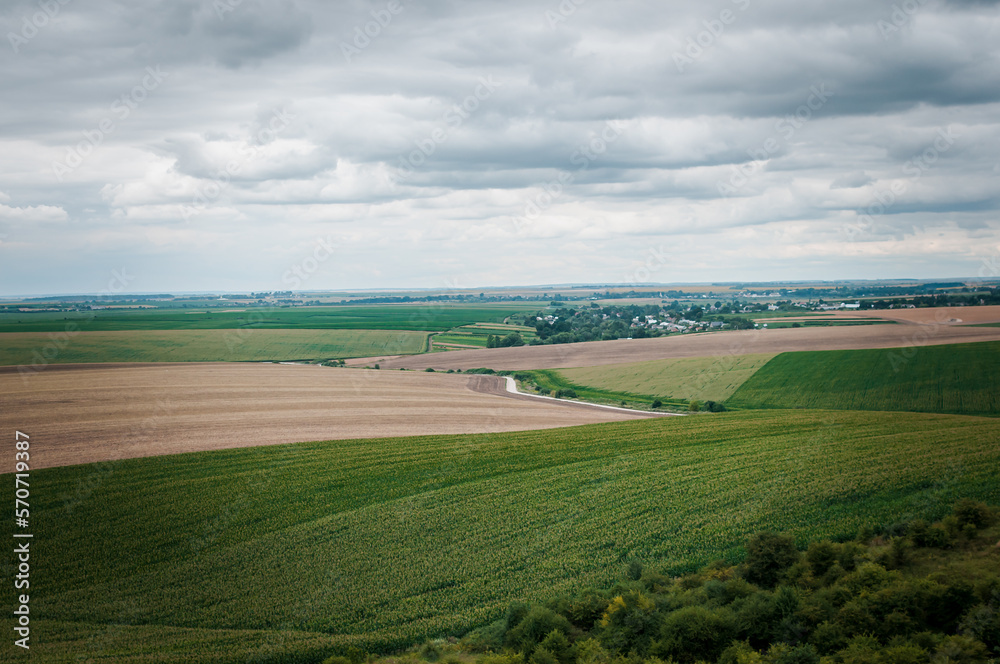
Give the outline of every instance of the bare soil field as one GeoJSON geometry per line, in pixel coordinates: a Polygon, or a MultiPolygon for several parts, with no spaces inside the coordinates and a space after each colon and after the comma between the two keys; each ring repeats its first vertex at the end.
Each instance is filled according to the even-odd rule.
{"type": "Polygon", "coordinates": [[[1000,305],[972,307],[948,307],[913,309],[874,310],[865,312],[866,315],[903,323],[925,325],[969,325],[1000,322],[1000,305]]]}
{"type": "Polygon", "coordinates": [[[861,311],[841,310],[794,317],[756,317],[752,319],[758,323],[811,322],[827,320],[842,321],[854,321],[881,320],[920,325],[970,325],[1000,322],[1000,306],[991,305],[974,307],[947,307],[908,309],[868,310],[861,311]]]}
{"type": "Polygon", "coordinates": [[[752,320],[757,323],[776,323],[807,322],[815,323],[820,322],[841,322],[856,321],[885,322],[886,319],[878,317],[868,312],[860,313],[849,311],[837,311],[833,312],[826,312],[814,314],[806,314],[799,316],[782,316],[778,317],[770,316],[766,316],[753,317],[752,320]]]}
{"type": "Polygon", "coordinates": [[[641,418],[648,415],[612,411],[568,402],[547,401],[506,393],[501,377],[338,369],[309,365],[239,364],[54,365],[25,379],[14,367],[0,368],[0,421],[6,431],[18,430],[31,435],[31,468],[38,468],[187,452],[308,441],[456,433],[483,433],[549,428],[641,418]]]}
{"type": "Polygon", "coordinates": [[[915,325],[911,324],[772,329],[766,330],[729,331],[669,336],[659,338],[588,342],[583,343],[456,351],[429,355],[365,358],[347,362],[364,365],[379,362],[383,369],[406,368],[420,370],[430,367],[439,370],[487,367],[497,370],[537,369],[583,367],[672,358],[777,353],[790,351],[882,348],[963,343],[1000,340],[1000,328],[981,328],[952,325],[915,325]]]}

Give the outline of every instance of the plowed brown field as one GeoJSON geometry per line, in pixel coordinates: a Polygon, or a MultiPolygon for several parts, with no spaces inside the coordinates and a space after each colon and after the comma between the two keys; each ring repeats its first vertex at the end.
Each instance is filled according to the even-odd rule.
{"type": "Polygon", "coordinates": [[[594,408],[568,402],[546,401],[504,393],[500,377],[337,369],[310,365],[216,364],[96,365],[52,366],[25,379],[13,367],[0,369],[0,424],[12,436],[15,429],[30,435],[31,468],[38,468],[175,453],[307,441],[459,433],[481,433],[538,429],[634,419],[645,415],[594,408]]]}
{"type": "Polygon", "coordinates": [[[1000,328],[909,324],[775,329],[719,332],[679,335],[649,339],[638,339],[446,352],[424,355],[361,359],[348,362],[363,365],[379,361],[382,369],[467,369],[483,367],[505,370],[583,367],[671,358],[776,353],[791,351],[885,348],[1000,340],[1000,328]]]}
{"type": "Polygon", "coordinates": [[[991,305],[972,307],[950,307],[903,309],[869,310],[860,311],[842,310],[824,312],[818,315],[789,317],[769,317],[764,315],[754,318],[754,322],[767,323],[813,322],[827,320],[841,321],[856,320],[884,320],[908,324],[927,325],[970,325],[1000,322],[1000,306],[991,305]]]}
{"type": "Polygon", "coordinates": [[[944,307],[934,308],[878,310],[864,313],[871,316],[905,323],[927,325],[945,324],[950,325],[969,325],[1000,322],[1000,306],[991,305],[974,307],[944,307]]]}

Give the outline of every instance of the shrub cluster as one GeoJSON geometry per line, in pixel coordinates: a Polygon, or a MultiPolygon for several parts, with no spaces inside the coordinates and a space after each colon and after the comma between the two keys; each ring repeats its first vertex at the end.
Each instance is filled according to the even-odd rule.
{"type": "Polygon", "coordinates": [[[478,664],[649,664],[711,662],[725,664],[906,664],[922,662],[986,663],[1000,661],[1000,565],[993,565],[991,573],[972,572],[956,562],[978,546],[995,561],[999,552],[980,535],[997,520],[994,510],[981,503],[966,499],[956,504],[950,516],[934,524],[919,520],[890,527],[878,538],[867,532],[848,542],[816,541],[800,552],[790,536],[761,532],[747,543],[745,561],[735,566],[719,562],[691,575],[674,578],[644,568],[637,560],[630,563],[625,579],[609,589],[591,589],[543,603],[511,605],[504,620],[469,634],[461,643],[466,652],[479,652],[478,664]],[[922,553],[929,546],[942,551],[922,553]]]}

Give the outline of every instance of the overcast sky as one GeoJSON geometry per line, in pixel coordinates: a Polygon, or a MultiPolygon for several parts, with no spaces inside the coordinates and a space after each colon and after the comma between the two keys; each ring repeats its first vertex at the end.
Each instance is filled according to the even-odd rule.
{"type": "Polygon", "coordinates": [[[584,0],[447,2],[432,0],[350,2],[223,0],[142,2],[103,0],[5,1],[0,17],[0,295],[62,292],[462,287],[581,282],[659,282],[972,276],[996,276],[1000,231],[1000,7],[997,1],[898,0],[657,2],[584,0]]]}

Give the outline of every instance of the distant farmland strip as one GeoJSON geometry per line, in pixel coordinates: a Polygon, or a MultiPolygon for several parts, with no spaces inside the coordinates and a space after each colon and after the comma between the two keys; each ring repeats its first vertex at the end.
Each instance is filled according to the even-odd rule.
{"type": "Polygon", "coordinates": [[[674,358],[780,353],[780,352],[869,348],[895,348],[918,343],[923,346],[1000,340],[1000,328],[992,327],[937,326],[933,327],[900,324],[790,328],[769,330],[745,330],[690,334],[673,334],[667,337],[488,349],[476,349],[401,358],[383,361],[382,368],[404,368],[420,370],[430,367],[439,370],[486,367],[498,370],[553,369],[572,367],[587,367],[674,358]]]}
{"type": "Polygon", "coordinates": [[[441,305],[380,305],[272,308],[249,308],[237,311],[197,308],[188,309],[118,310],[104,310],[87,312],[0,313],[0,332],[64,332],[70,324],[81,330],[96,331],[139,330],[238,329],[244,328],[265,329],[273,328],[294,329],[367,329],[445,331],[459,326],[481,322],[499,323],[512,314],[525,311],[534,311],[544,304],[523,304],[487,306],[441,305]]]}
{"type": "Polygon", "coordinates": [[[747,380],[726,403],[731,406],[743,408],[822,408],[864,410],[888,410],[993,415],[1000,415],[1000,342],[886,349],[784,353],[774,358],[747,380]]]}
{"type": "Polygon", "coordinates": [[[382,354],[410,354],[424,352],[428,332],[397,330],[193,330],[80,332],[70,335],[55,335],[44,333],[0,333],[0,365],[21,365],[39,362],[39,356],[49,363],[160,362],[254,361],[278,361],[345,358],[382,354]]]}

